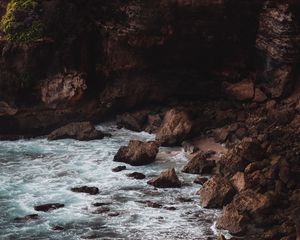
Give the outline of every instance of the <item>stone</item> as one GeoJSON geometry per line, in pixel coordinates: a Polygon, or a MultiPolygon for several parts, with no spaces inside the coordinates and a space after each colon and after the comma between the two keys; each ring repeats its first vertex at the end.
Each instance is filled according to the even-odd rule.
{"type": "Polygon", "coordinates": [[[106,207],[101,207],[97,208],[94,212],[93,210],[93,214],[102,214],[110,211],[110,208],[106,207]]]}
{"type": "Polygon", "coordinates": [[[144,174],[136,172],[134,172],[132,173],[127,175],[128,177],[133,178],[139,180],[147,178],[146,177],[144,174]]]}
{"type": "Polygon", "coordinates": [[[54,225],[51,229],[51,230],[56,231],[63,231],[64,229],[64,227],[57,225],[55,227],[54,225]]]}
{"type": "Polygon", "coordinates": [[[226,94],[236,100],[241,101],[251,100],[254,96],[254,85],[252,81],[248,80],[244,80],[242,81],[237,83],[231,84],[226,84],[225,89],[226,94]]]}
{"type": "Polygon", "coordinates": [[[156,140],[163,146],[179,146],[184,139],[190,134],[192,127],[192,123],[187,113],[183,111],[181,111],[174,109],[170,109],[165,115],[163,122],[161,126],[158,130],[156,134],[156,140]]]}
{"type": "Polygon", "coordinates": [[[264,212],[271,207],[271,199],[266,195],[260,194],[262,193],[257,193],[252,190],[246,190],[236,195],[233,199],[231,203],[224,207],[222,214],[217,222],[217,227],[228,230],[231,234],[240,234],[246,231],[247,227],[247,222],[249,221],[249,217],[251,217],[251,222],[254,223],[260,218],[260,214],[264,213],[264,212]]]}
{"type": "Polygon", "coordinates": [[[125,113],[121,115],[117,116],[117,124],[119,127],[123,127],[130,130],[139,132],[143,131],[145,125],[147,120],[148,114],[148,112],[146,111],[137,111],[139,112],[131,113],[125,113]]]}
{"type": "Polygon", "coordinates": [[[147,182],[148,184],[158,188],[179,188],[181,187],[181,183],[177,176],[174,168],[173,168],[162,172],[159,176],[152,179],[147,182]]]}
{"type": "Polygon", "coordinates": [[[71,188],[72,193],[73,192],[80,193],[87,193],[91,195],[94,195],[99,194],[99,189],[97,187],[93,187],[83,186],[81,187],[77,187],[71,188]]]}
{"type": "Polygon", "coordinates": [[[215,175],[203,184],[202,188],[199,190],[200,198],[200,203],[202,207],[207,208],[220,208],[229,203],[232,199],[235,193],[235,191],[231,184],[227,179],[222,177],[218,175],[215,175]]]}
{"type": "Polygon", "coordinates": [[[38,214],[29,214],[31,215],[27,215],[23,217],[17,217],[13,220],[19,223],[24,223],[32,221],[38,220],[39,218],[38,214]]]}
{"type": "Polygon", "coordinates": [[[233,186],[237,192],[241,192],[242,191],[246,188],[246,184],[245,175],[243,172],[238,172],[230,179],[232,180],[230,180],[233,186]]]}
{"type": "Polygon", "coordinates": [[[111,170],[114,172],[119,172],[125,170],[126,170],[126,166],[118,166],[114,168],[111,170]]]}
{"type": "Polygon", "coordinates": [[[253,101],[259,103],[265,102],[268,98],[267,97],[261,89],[257,88],[255,88],[255,93],[253,101]]]}
{"type": "Polygon", "coordinates": [[[155,161],[156,156],[159,150],[159,146],[157,142],[153,141],[145,142],[135,140],[131,140],[128,145],[129,146],[122,146],[118,151],[114,158],[114,161],[119,162],[123,162],[131,165],[134,166],[146,165],[151,163],[155,161]]]}
{"type": "Polygon", "coordinates": [[[216,164],[214,160],[210,160],[207,155],[200,152],[190,160],[189,161],[187,165],[183,168],[182,172],[186,173],[195,174],[210,174],[212,171],[216,166],[216,164]]]}
{"type": "Polygon", "coordinates": [[[88,122],[75,122],[66,125],[60,128],[59,128],[48,135],[48,140],[56,140],[69,138],[78,140],[83,141],[91,140],[100,139],[104,138],[106,136],[110,136],[109,134],[105,134],[100,131],[96,130],[92,123],[88,122]]]}
{"type": "Polygon", "coordinates": [[[0,101],[0,117],[5,116],[10,116],[15,115],[18,111],[17,109],[12,107],[7,103],[3,101],[0,101]]]}
{"type": "Polygon", "coordinates": [[[38,211],[46,212],[54,210],[61,208],[62,208],[66,205],[58,203],[57,203],[48,203],[50,204],[39,205],[34,207],[35,210],[38,211]]]}
{"type": "Polygon", "coordinates": [[[49,78],[45,80],[40,84],[41,94],[41,99],[45,104],[54,106],[55,108],[59,104],[65,104],[63,105],[69,104],[73,105],[80,100],[81,100],[87,88],[86,81],[84,75],[80,73],[73,72],[69,74],[67,73],[62,74],[58,74],[49,78]]]}
{"type": "Polygon", "coordinates": [[[197,184],[203,185],[207,180],[208,182],[208,178],[204,177],[198,176],[193,182],[197,184]]]}

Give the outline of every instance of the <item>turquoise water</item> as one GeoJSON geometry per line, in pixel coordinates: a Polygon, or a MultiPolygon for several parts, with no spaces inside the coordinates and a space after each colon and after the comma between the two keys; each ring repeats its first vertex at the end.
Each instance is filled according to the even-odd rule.
{"type": "Polygon", "coordinates": [[[195,175],[182,174],[180,171],[187,160],[181,148],[173,149],[161,148],[156,162],[146,166],[137,167],[127,166],[127,170],[117,173],[112,172],[111,169],[121,164],[112,161],[115,154],[121,145],[125,145],[130,139],[151,140],[155,136],[145,133],[136,133],[122,129],[117,129],[112,123],[97,127],[111,133],[113,137],[95,141],[83,142],[68,139],[50,142],[43,138],[29,140],[7,141],[0,141],[0,239],[56,239],[82,239],[86,238],[103,239],[200,239],[215,238],[212,226],[219,212],[212,210],[204,210],[199,205],[199,197],[196,193],[200,185],[192,184],[195,175]],[[156,189],[146,183],[151,177],[170,167],[175,167],[184,185],[181,189],[156,189]],[[82,185],[95,186],[101,190],[99,195],[91,195],[70,192],[70,188],[82,185]],[[35,211],[33,206],[48,203],[61,203],[66,204],[64,208],[45,213],[35,211]],[[96,202],[102,202],[109,203],[110,212],[99,214],[92,213],[97,209],[92,204],[96,202]],[[29,214],[39,214],[39,220],[23,223],[16,223],[13,218],[25,216],[29,214]],[[163,208],[155,209],[146,206],[142,201],[151,201],[159,203],[167,207],[173,206],[177,210],[171,211],[163,208]],[[132,180],[125,175],[134,171],[141,172],[147,176],[145,180],[132,180]],[[192,198],[191,202],[179,202],[178,197],[192,198]],[[61,231],[53,231],[52,227],[59,225],[65,229],[61,231]],[[110,216],[110,213],[118,213],[118,216],[110,216]]]}

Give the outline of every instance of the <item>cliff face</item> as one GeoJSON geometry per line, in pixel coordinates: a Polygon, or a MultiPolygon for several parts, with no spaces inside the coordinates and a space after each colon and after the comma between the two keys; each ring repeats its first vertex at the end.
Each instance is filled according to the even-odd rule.
{"type": "MultiPolygon", "coordinates": [[[[154,102],[164,102],[169,99],[179,99],[217,98],[222,95],[222,82],[237,82],[247,79],[253,81],[270,97],[282,97],[288,93],[296,79],[299,54],[299,10],[297,1],[223,0],[165,0],[161,1],[139,0],[64,1],[50,0],[48,1],[39,1],[39,16],[43,24],[43,38],[37,41],[22,43],[12,43],[2,38],[0,46],[2,53],[0,60],[0,93],[1,99],[12,105],[19,107],[38,106],[45,109],[51,108],[48,102],[43,100],[43,96],[60,95],[54,91],[73,88],[72,81],[57,80],[57,86],[52,82],[52,89],[49,93],[43,87],[47,81],[69,74],[83,74],[87,88],[80,90],[78,96],[70,98],[64,95],[78,90],[63,92],[64,98],[73,100],[60,105],[65,109],[74,105],[74,99],[78,102],[94,101],[95,107],[101,112],[114,112],[154,102]]],[[[4,2],[0,11],[3,15],[4,2]]]]}

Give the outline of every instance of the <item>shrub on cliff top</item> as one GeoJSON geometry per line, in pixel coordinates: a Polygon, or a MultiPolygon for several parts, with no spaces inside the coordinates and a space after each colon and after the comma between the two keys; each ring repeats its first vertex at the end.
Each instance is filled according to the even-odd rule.
{"type": "Polygon", "coordinates": [[[4,32],[6,38],[11,41],[21,42],[25,42],[37,40],[37,39],[41,38],[43,30],[42,24],[37,13],[38,2],[35,0],[11,0],[7,6],[5,15],[2,18],[0,25],[1,30],[4,32]]]}

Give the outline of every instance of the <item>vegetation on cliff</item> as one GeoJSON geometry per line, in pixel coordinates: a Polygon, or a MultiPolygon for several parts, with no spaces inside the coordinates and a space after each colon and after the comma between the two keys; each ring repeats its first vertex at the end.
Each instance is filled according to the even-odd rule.
{"type": "Polygon", "coordinates": [[[43,31],[43,25],[39,18],[38,13],[38,2],[35,0],[11,0],[7,6],[5,15],[1,18],[0,28],[4,33],[6,38],[11,41],[20,42],[24,42],[33,41],[41,38],[43,31]]]}

